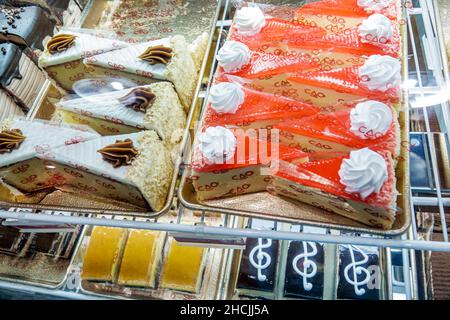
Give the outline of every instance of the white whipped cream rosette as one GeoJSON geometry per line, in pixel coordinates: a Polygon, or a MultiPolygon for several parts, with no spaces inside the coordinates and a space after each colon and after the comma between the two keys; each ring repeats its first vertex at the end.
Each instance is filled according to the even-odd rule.
{"type": "Polygon", "coordinates": [[[202,152],[203,156],[209,164],[223,164],[225,163],[234,157],[236,146],[236,139],[234,135],[230,130],[220,126],[215,127],[209,127],[200,135],[199,140],[200,144],[199,145],[200,151],[202,152]]]}
{"type": "Polygon", "coordinates": [[[399,60],[390,56],[378,55],[371,55],[359,69],[359,75],[361,79],[361,84],[371,90],[379,90],[385,92],[400,85],[401,77],[401,64],[399,60]]]}
{"type": "Polygon", "coordinates": [[[243,43],[235,41],[229,40],[224,43],[224,44],[220,50],[219,50],[216,58],[222,67],[226,72],[234,72],[238,71],[248,64],[251,58],[252,54],[249,48],[243,43]]]}
{"type": "Polygon", "coordinates": [[[211,87],[209,95],[209,102],[211,103],[211,107],[218,113],[235,113],[245,100],[245,94],[243,90],[239,84],[233,83],[224,82],[222,83],[216,84],[211,87]]]}
{"type": "Polygon", "coordinates": [[[381,14],[376,13],[363,20],[361,24],[358,29],[361,37],[361,41],[364,43],[387,44],[392,38],[394,33],[392,23],[390,19],[385,16],[381,14]]]}
{"type": "Polygon", "coordinates": [[[391,108],[385,104],[378,101],[371,100],[359,103],[350,111],[350,131],[362,139],[376,139],[386,134],[392,126],[393,121],[393,117],[391,108]]]}
{"type": "Polygon", "coordinates": [[[379,154],[367,148],[366,148],[355,151],[352,151],[349,158],[343,160],[339,173],[341,183],[346,186],[345,190],[349,193],[358,193],[362,199],[365,199],[374,193],[379,193],[382,187],[388,178],[388,168],[385,159],[379,154]]]}
{"type": "Polygon", "coordinates": [[[256,6],[250,6],[248,7],[244,7],[238,10],[234,18],[234,22],[237,27],[239,33],[246,36],[251,36],[256,34],[260,32],[265,25],[266,21],[265,20],[264,14],[260,8],[256,6]]]}
{"type": "Polygon", "coordinates": [[[367,12],[380,12],[385,9],[389,7],[392,3],[390,0],[357,0],[357,5],[361,8],[363,9],[367,12]]]}

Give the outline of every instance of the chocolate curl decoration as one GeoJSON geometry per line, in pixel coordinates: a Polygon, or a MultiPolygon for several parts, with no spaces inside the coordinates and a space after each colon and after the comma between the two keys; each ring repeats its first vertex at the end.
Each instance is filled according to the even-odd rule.
{"type": "Polygon", "coordinates": [[[56,35],[49,40],[47,44],[47,49],[51,54],[58,53],[64,51],[68,49],[72,46],[74,45],[76,36],[68,34],[58,34],[60,35],[56,35]]]}
{"type": "Polygon", "coordinates": [[[121,104],[128,108],[130,108],[137,112],[146,113],[147,109],[152,106],[153,103],[157,96],[151,91],[147,89],[141,88],[136,88],[131,91],[123,97],[118,99],[121,104]]]}
{"type": "Polygon", "coordinates": [[[170,48],[162,45],[158,45],[158,46],[149,47],[144,53],[139,56],[139,58],[150,63],[151,65],[158,64],[156,63],[168,64],[173,56],[172,52],[174,51],[170,48]]]}
{"type": "Polygon", "coordinates": [[[12,129],[10,130],[1,131],[0,134],[0,154],[9,153],[11,153],[14,149],[18,149],[23,142],[26,138],[22,133],[22,131],[18,129],[12,129]]]}
{"type": "Polygon", "coordinates": [[[125,140],[116,140],[116,143],[107,146],[97,151],[102,155],[104,160],[108,162],[112,163],[113,167],[116,168],[127,165],[131,165],[132,161],[136,158],[139,153],[137,149],[133,146],[133,142],[130,138],[125,140]]]}

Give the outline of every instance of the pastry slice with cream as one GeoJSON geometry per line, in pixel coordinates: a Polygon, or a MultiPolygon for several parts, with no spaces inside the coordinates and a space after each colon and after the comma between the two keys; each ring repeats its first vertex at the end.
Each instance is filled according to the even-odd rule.
{"type": "Polygon", "coordinates": [[[172,84],[168,82],[159,82],[144,86],[88,96],[60,102],[57,106],[56,117],[67,123],[88,125],[96,131],[103,135],[113,135],[133,133],[145,129],[154,129],[169,147],[179,142],[186,124],[186,115],[172,84]]]}
{"type": "Polygon", "coordinates": [[[271,129],[278,123],[286,119],[307,117],[318,113],[320,109],[311,105],[287,98],[283,97],[278,97],[268,93],[261,92],[247,88],[233,82],[223,82],[214,84],[211,88],[209,94],[209,100],[203,120],[203,126],[225,126],[238,127],[244,129],[271,129]]]}
{"type": "MultiPolygon", "coordinates": [[[[398,17],[400,7],[398,1],[394,0],[321,0],[319,1],[305,4],[297,10],[296,15],[299,16],[306,14],[313,16],[331,16],[328,21],[333,21],[335,16],[348,18],[351,17],[366,17],[372,14],[382,14],[394,20],[399,18],[398,17]]],[[[343,23],[342,21],[338,21],[338,23],[343,23]]],[[[346,27],[347,25],[342,26],[346,27]]]]}
{"type": "Polygon", "coordinates": [[[271,178],[268,168],[272,160],[284,159],[289,161],[298,162],[307,161],[308,156],[299,150],[278,145],[277,137],[272,133],[270,140],[258,135],[258,131],[245,132],[239,129],[233,131],[221,126],[205,128],[199,135],[194,148],[191,165],[192,169],[190,178],[196,191],[198,201],[235,196],[242,194],[264,191],[271,178]]]}
{"type": "Polygon", "coordinates": [[[188,111],[191,105],[198,78],[197,68],[194,62],[184,37],[179,35],[171,37],[129,46],[125,48],[93,56],[84,60],[84,63],[91,67],[95,68],[97,76],[104,76],[129,79],[139,85],[146,85],[154,82],[165,81],[172,82],[179,97],[186,111],[188,111]]]}
{"type": "Polygon", "coordinates": [[[316,69],[320,66],[310,58],[310,56],[300,54],[293,56],[284,56],[257,51],[253,51],[244,43],[231,40],[227,40],[218,52],[216,58],[219,62],[218,79],[231,79],[235,78],[254,79],[270,79],[274,76],[285,77],[285,73],[289,73],[316,69]]]}
{"type": "Polygon", "coordinates": [[[336,213],[367,225],[386,230],[391,229],[396,218],[396,201],[398,193],[396,189],[396,179],[394,169],[394,162],[389,152],[376,152],[368,148],[350,151],[347,155],[321,160],[311,158],[309,162],[296,164],[280,161],[273,172],[273,179],[266,190],[270,192],[300,201],[320,208],[327,211],[336,213]]]}
{"type": "Polygon", "coordinates": [[[401,94],[401,89],[400,85],[402,77],[401,68],[401,62],[397,59],[387,56],[375,55],[369,57],[362,65],[344,68],[340,68],[328,71],[315,71],[293,74],[289,75],[283,86],[277,86],[277,77],[266,80],[261,79],[253,80],[248,80],[246,85],[254,87],[262,87],[265,91],[278,95],[282,95],[320,107],[325,112],[333,112],[348,108],[348,104],[352,105],[356,102],[366,100],[373,100],[391,104],[398,110],[401,94]]]}
{"type": "Polygon", "coordinates": [[[95,67],[84,65],[84,58],[125,47],[129,44],[115,40],[100,37],[90,33],[86,30],[81,30],[77,32],[65,30],[54,35],[47,43],[45,50],[39,59],[39,64],[46,72],[48,76],[57,86],[67,92],[72,93],[77,90],[77,83],[81,83],[82,80],[96,78],[95,67]]]}
{"type": "Polygon", "coordinates": [[[378,101],[371,100],[358,103],[352,108],[338,112],[326,114],[318,114],[310,117],[298,119],[290,119],[278,124],[275,128],[280,130],[280,142],[288,147],[298,148],[304,152],[312,153],[335,152],[348,152],[367,147],[372,149],[389,151],[394,159],[400,154],[400,127],[397,118],[397,112],[388,105],[378,101]]]}
{"type": "Polygon", "coordinates": [[[52,162],[56,168],[65,179],[64,184],[88,191],[97,196],[105,198],[109,198],[138,206],[144,208],[149,208],[156,212],[162,209],[165,205],[169,187],[172,180],[173,166],[169,152],[155,131],[149,130],[130,134],[102,137],[74,145],[69,145],[52,149],[54,156],[52,162]]]}
{"type": "Polygon", "coordinates": [[[127,229],[95,226],[92,231],[87,249],[83,259],[83,267],[81,277],[84,280],[99,281],[115,282],[117,279],[121,261],[128,232],[127,229]]]}
{"type": "Polygon", "coordinates": [[[44,73],[42,72],[28,56],[23,53],[20,47],[12,43],[0,43],[0,88],[10,95],[17,104],[19,106],[26,112],[31,109],[36,99],[44,85],[46,80],[44,73]]]}

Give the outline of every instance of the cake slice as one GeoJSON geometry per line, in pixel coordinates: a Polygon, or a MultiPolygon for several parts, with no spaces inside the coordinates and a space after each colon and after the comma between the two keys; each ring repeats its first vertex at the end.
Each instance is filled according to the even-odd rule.
{"type": "Polygon", "coordinates": [[[161,210],[165,204],[170,184],[172,180],[173,166],[169,152],[155,131],[150,130],[124,135],[102,137],[74,145],[69,145],[53,149],[52,152],[54,156],[52,162],[55,168],[64,178],[64,184],[88,191],[95,195],[105,198],[109,198],[138,206],[144,208],[149,208],[156,212],[161,210]]]}
{"type": "Polygon", "coordinates": [[[186,111],[190,108],[198,78],[197,69],[184,37],[179,35],[171,37],[129,46],[123,49],[93,56],[84,60],[87,65],[95,67],[97,76],[105,76],[126,78],[136,83],[136,85],[144,85],[160,81],[167,81],[172,82],[186,111]]]}
{"type": "Polygon", "coordinates": [[[246,129],[272,129],[276,124],[285,119],[306,117],[318,113],[320,109],[311,105],[287,98],[283,97],[278,97],[271,94],[250,89],[233,82],[223,82],[214,84],[210,89],[209,96],[209,100],[203,120],[203,126],[234,126],[246,129]]]}
{"type": "Polygon", "coordinates": [[[26,113],[29,109],[30,110],[45,83],[46,79],[44,74],[27,55],[23,54],[21,49],[16,45],[12,43],[0,43],[0,54],[2,57],[0,61],[0,88],[7,92],[26,113]]]}
{"type": "Polygon", "coordinates": [[[281,161],[273,172],[274,178],[266,189],[270,192],[290,198],[321,208],[326,211],[333,212],[373,227],[387,230],[391,229],[396,217],[396,201],[398,193],[396,187],[395,167],[392,158],[388,152],[375,152],[368,148],[363,148],[342,156],[338,156],[324,160],[317,160],[312,158],[309,162],[296,164],[281,161]]]}
{"type": "Polygon", "coordinates": [[[95,68],[85,65],[83,61],[84,58],[125,47],[126,43],[97,36],[91,33],[87,30],[81,30],[77,32],[65,30],[59,32],[52,37],[47,43],[45,51],[39,59],[39,64],[46,72],[49,78],[52,79],[57,87],[67,92],[74,93],[74,84],[84,79],[96,78],[95,68]]]}
{"type": "Polygon", "coordinates": [[[169,147],[180,141],[186,124],[186,115],[172,84],[168,82],[158,82],[150,85],[88,96],[60,102],[57,106],[57,117],[66,123],[83,124],[88,125],[102,135],[113,135],[133,133],[145,129],[154,129],[169,147]]]}
{"type": "Polygon", "coordinates": [[[160,288],[196,293],[199,291],[201,284],[201,280],[203,275],[204,259],[207,249],[201,247],[185,246],[179,244],[176,240],[172,238],[169,244],[169,250],[163,266],[160,284],[160,288]]]}
{"type": "Polygon", "coordinates": [[[265,172],[271,161],[281,159],[297,162],[307,161],[308,156],[299,150],[282,146],[277,143],[277,136],[272,133],[270,141],[262,134],[258,137],[258,131],[252,130],[245,132],[241,130],[231,130],[220,126],[207,128],[199,135],[194,147],[191,165],[192,169],[190,177],[192,181],[199,201],[228,197],[255,192],[264,191],[271,179],[269,172],[265,172]]]}
{"type": "Polygon", "coordinates": [[[128,234],[127,229],[95,226],[92,231],[87,249],[83,259],[83,267],[81,277],[84,280],[116,282],[120,266],[120,262],[123,254],[124,247],[128,234]]]}
{"type": "Polygon", "coordinates": [[[64,181],[63,177],[55,170],[48,160],[52,155],[50,150],[53,148],[80,142],[98,137],[98,134],[77,128],[38,121],[31,121],[20,119],[7,119],[1,124],[0,139],[0,177],[5,184],[13,187],[23,193],[28,193],[49,188],[64,181]]]}
{"type": "Polygon", "coordinates": [[[298,14],[303,8],[298,10],[295,21],[288,23],[293,27],[280,29],[279,20],[274,25],[272,19],[266,16],[257,5],[250,7],[244,7],[237,12],[231,28],[229,39],[243,42],[254,51],[267,51],[271,49],[282,48],[284,44],[288,44],[292,49],[299,48],[308,49],[312,51],[322,49],[331,49],[358,55],[383,54],[399,57],[401,53],[400,26],[398,20],[392,20],[378,12],[369,16],[357,17],[359,16],[350,17],[336,16],[324,14],[298,14]],[[265,30],[275,25],[277,36],[265,30]]]}
{"type": "Polygon", "coordinates": [[[381,102],[370,100],[356,104],[353,108],[338,112],[327,114],[318,114],[310,117],[298,119],[291,119],[278,124],[275,128],[280,130],[280,143],[284,144],[290,147],[298,148],[304,152],[314,153],[333,152],[342,152],[347,153],[351,151],[368,147],[374,150],[380,150],[389,151],[394,159],[400,154],[400,127],[397,118],[397,113],[389,106],[381,102]]]}
{"type": "MultiPolygon", "coordinates": [[[[227,40],[218,52],[216,59],[218,60],[219,64],[218,74],[217,78],[220,79],[226,78],[220,74],[226,74],[228,79],[237,77],[247,79],[269,79],[277,75],[282,77],[285,73],[294,72],[298,72],[302,70],[313,70],[320,66],[313,61],[310,56],[300,54],[295,56],[284,56],[256,51],[252,51],[245,43],[231,40],[227,40]]],[[[282,85],[280,80],[280,85],[282,85]]]]}
{"type": "MultiPolygon", "coordinates": [[[[297,10],[296,15],[300,16],[305,14],[313,16],[332,16],[328,20],[329,22],[334,20],[333,17],[338,16],[345,17],[345,20],[350,17],[365,17],[374,13],[382,14],[392,19],[398,19],[399,6],[398,1],[392,0],[321,0],[319,1],[305,4],[297,10]]],[[[342,24],[344,22],[340,21],[338,22],[342,24]]]]}
{"type": "MultiPolygon", "coordinates": [[[[313,26],[306,26],[278,17],[271,16],[262,11],[258,5],[252,4],[238,9],[233,20],[230,31],[229,39],[246,43],[249,47],[254,48],[270,42],[276,43],[281,41],[294,39],[301,42],[307,41],[311,41],[325,35],[326,31],[322,28],[313,26]]],[[[288,8],[287,11],[291,10],[293,12],[287,12],[285,16],[295,12],[288,8]]]]}
{"type": "Polygon", "coordinates": [[[129,230],[128,237],[123,255],[118,278],[118,284],[126,286],[155,287],[156,271],[159,265],[162,254],[162,247],[164,243],[164,233],[144,230],[129,230]]]}
{"type": "Polygon", "coordinates": [[[36,6],[24,7],[16,8],[0,4],[0,41],[14,42],[17,45],[34,49],[44,50],[44,41],[47,37],[52,35],[55,27],[55,22],[50,21],[44,10],[36,6]]]}

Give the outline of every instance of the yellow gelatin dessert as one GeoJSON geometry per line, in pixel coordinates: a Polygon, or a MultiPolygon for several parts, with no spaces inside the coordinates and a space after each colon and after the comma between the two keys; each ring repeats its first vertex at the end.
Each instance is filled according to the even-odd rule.
{"type": "Polygon", "coordinates": [[[124,245],[127,237],[127,229],[104,227],[95,227],[92,232],[91,236],[84,260],[81,278],[85,280],[107,281],[112,282],[116,281],[120,263],[122,257],[124,245]]]}
{"type": "Polygon", "coordinates": [[[166,259],[163,269],[163,273],[160,286],[163,288],[191,292],[197,292],[200,286],[200,282],[202,274],[203,260],[205,250],[204,248],[180,245],[176,240],[172,240],[167,258],[166,259]]]}
{"type": "Polygon", "coordinates": [[[118,284],[128,286],[133,286],[154,287],[155,283],[155,272],[160,260],[164,234],[159,232],[140,230],[130,230],[123,256],[118,280],[118,284]]]}

